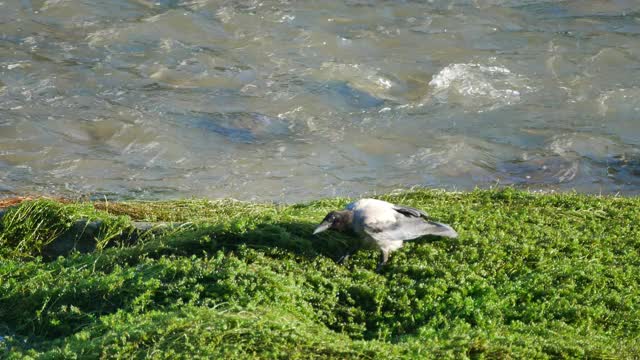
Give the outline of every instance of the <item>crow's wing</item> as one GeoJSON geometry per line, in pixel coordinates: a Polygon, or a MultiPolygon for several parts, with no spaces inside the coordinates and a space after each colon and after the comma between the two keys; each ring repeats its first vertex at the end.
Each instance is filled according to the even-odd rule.
{"type": "Polygon", "coordinates": [[[410,217],[414,217],[427,219],[429,215],[421,210],[411,207],[396,205],[394,205],[393,208],[395,211],[405,216],[410,217]]]}
{"type": "Polygon", "coordinates": [[[378,241],[405,241],[415,239],[427,235],[435,235],[455,238],[458,235],[456,231],[448,225],[432,221],[428,221],[420,217],[407,217],[399,213],[394,223],[387,222],[383,223],[366,223],[363,231],[373,238],[378,241]]]}

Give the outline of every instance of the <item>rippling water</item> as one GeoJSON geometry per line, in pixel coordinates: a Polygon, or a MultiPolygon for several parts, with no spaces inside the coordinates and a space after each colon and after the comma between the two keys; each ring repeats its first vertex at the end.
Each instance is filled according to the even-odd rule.
{"type": "Polygon", "coordinates": [[[379,192],[416,185],[460,190],[497,184],[593,192],[640,194],[640,3],[636,0],[584,0],[562,1],[507,0],[431,1],[192,1],[0,0],[0,195],[34,193],[119,198],[233,197],[243,199],[297,201],[326,196],[379,192]]]}

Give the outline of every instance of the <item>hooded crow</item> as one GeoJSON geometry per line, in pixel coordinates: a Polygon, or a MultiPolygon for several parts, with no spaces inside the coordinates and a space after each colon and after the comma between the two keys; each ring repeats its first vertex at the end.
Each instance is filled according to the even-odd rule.
{"type": "Polygon", "coordinates": [[[425,235],[434,235],[454,238],[458,236],[457,232],[448,225],[429,220],[427,214],[421,210],[410,207],[397,205],[375,199],[361,199],[348,205],[344,210],[329,212],[312,234],[317,234],[329,229],[346,232],[352,231],[359,235],[363,242],[363,247],[376,248],[381,250],[381,256],[378,265],[378,271],[388,260],[390,253],[402,247],[404,241],[415,239],[425,235]]]}

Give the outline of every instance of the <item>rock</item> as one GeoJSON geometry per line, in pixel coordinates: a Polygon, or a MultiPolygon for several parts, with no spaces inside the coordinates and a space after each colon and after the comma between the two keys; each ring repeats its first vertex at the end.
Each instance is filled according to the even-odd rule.
{"type": "Polygon", "coordinates": [[[42,252],[45,257],[56,257],[61,255],[65,255],[75,250],[82,253],[87,253],[95,250],[97,245],[96,237],[102,223],[101,221],[91,222],[84,220],[79,220],[74,223],[71,228],[45,247],[42,252]]]}
{"type": "MultiPolygon", "coordinates": [[[[75,251],[82,253],[88,253],[96,250],[98,243],[98,237],[103,221],[90,221],[83,219],[75,222],[70,229],[65,232],[43,249],[42,254],[48,258],[54,258],[58,256],[63,256],[75,251]]],[[[134,222],[130,228],[123,230],[121,234],[116,238],[111,240],[107,246],[112,246],[115,244],[134,244],[139,241],[142,236],[150,232],[155,235],[182,225],[178,223],[162,223],[140,222],[134,222]]]]}

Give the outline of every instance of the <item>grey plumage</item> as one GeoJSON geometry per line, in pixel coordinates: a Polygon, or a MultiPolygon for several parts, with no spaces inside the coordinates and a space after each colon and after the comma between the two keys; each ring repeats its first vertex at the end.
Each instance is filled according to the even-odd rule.
{"type": "Polygon", "coordinates": [[[425,235],[435,235],[456,238],[458,233],[448,225],[429,220],[428,215],[421,210],[410,207],[397,205],[375,199],[361,199],[346,206],[345,210],[330,212],[315,230],[314,234],[330,229],[334,229],[340,231],[351,230],[360,236],[365,247],[380,248],[381,256],[378,268],[384,265],[388,260],[390,253],[402,247],[404,241],[415,239],[425,235]]]}

